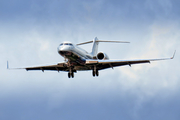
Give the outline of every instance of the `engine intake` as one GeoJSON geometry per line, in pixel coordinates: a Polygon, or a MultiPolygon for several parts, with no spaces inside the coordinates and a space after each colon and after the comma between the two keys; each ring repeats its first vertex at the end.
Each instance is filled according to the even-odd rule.
{"type": "Polygon", "coordinates": [[[97,54],[97,59],[102,60],[109,59],[109,58],[105,53],[101,52],[97,54]]]}

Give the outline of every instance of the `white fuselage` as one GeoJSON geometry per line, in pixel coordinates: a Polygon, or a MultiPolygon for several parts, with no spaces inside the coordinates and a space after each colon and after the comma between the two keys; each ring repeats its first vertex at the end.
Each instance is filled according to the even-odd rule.
{"type": "Polygon", "coordinates": [[[83,60],[88,59],[93,59],[93,55],[89,53],[83,49],[78,47],[77,46],[72,44],[73,43],[67,42],[63,42],[65,43],[61,43],[58,48],[58,53],[62,56],[68,59],[69,60],[74,61],[75,59],[79,59],[83,60]]]}

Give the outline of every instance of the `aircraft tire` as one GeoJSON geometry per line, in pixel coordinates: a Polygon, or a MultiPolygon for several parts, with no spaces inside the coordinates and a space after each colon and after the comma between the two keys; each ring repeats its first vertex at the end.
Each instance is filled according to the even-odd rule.
{"type": "Polygon", "coordinates": [[[93,77],[95,77],[95,71],[93,69],[92,75],[93,73],[93,77]]]}
{"type": "Polygon", "coordinates": [[[72,77],[71,76],[70,72],[69,74],[68,72],[68,78],[72,77]]]}
{"type": "Polygon", "coordinates": [[[72,78],[74,78],[74,72],[72,72],[71,75],[72,78]]]}
{"type": "Polygon", "coordinates": [[[96,76],[99,76],[99,72],[100,71],[96,70],[96,76]]]}

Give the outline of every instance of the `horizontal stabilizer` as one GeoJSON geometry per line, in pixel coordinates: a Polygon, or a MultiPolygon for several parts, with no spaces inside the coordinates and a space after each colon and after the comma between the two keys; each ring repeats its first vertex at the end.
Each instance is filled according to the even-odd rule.
{"type": "Polygon", "coordinates": [[[86,42],[77,44],[75,45],[81,45],[91,43],[94,41],[90,41],[86,42]]]}
{"type": "Polygon", "coordinates": [[[108,42],[121,43],[129,43],[131,42],[123,41],[111,41],[101,40],[97,40],[97,42],[108,42]]]}
{"type": "MultiPolygon", "coordinates": [[[[96,42],[107,42],[120,43],[129,43],[131,42],[123,41],[112,41],[100,40],[96,40],[96,42]]],[[[90,43],[94,42],[93,41],[89,41],[87,42],[76,44],[78,45],[82,45],[90,43]]]]}

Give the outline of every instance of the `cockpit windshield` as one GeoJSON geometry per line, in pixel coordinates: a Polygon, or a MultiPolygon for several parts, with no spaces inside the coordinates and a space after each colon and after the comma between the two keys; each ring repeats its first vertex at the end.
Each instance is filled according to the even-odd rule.
{"type": "Polygon", "coordinates": [[[69,43],[61,43],[60,46],[64,45],[68,45],[73,46],[73,44],[69,43]]]}

